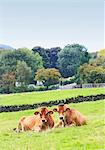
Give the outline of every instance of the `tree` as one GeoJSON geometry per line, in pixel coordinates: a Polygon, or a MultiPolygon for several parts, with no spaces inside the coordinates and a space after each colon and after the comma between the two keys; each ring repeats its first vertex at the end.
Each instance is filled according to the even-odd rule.
{"type": "Polygon", "coordinates": [[[103,49],[101,50],[96,53],[94,59],[92,56],[92,60],[91,58],[88,64],[85,64],[81,66],[80,67],[78,70],[78,71],[76,75],[76,82],[80,84],[81,82],[81,84],[84,83],[104,83],[105,81],[105,49],[103,49]]]}
{"type": "Polygon", "coordinates": [[[19,49],[11,51],[3,52],[2,52],[0,56],[0,69],[1,75],[9,71],[17,72],[16,71],[17,63],[18,61],[22,61],[26,62],[27,66],[30,67],[31,67],[32,73],[32,79],[34,79],[34,74],[37,70],[38,69],[43,67],[43,64],[41,56],[37,53],[35,54],[30,50],[26,48],[21,48],[19,49]]]}
{"type": "Polygon", "coordinates": [[[90,60],[90,64],[94,66],[101,66],[105,68],[105,49],[103,49],[99,51],[98,50],[97,55],[95,59],[90,60]]]}
{"type": "Polygon", "coordinates": [[[36,52],[39,53],[39,54],[42,58],[44,65],[45,68],[57,68],[57,62],[58,56],[58,52],[60,52],[61,48],[60,47],[56,47],[48,49],[45,49],[41,47],[37,46],[38,47],[35,47],[31,50],[34,51],[35,54],[36,52]]]}
{"type": "Polygon", "coordinates": [[[49,67],[49,58],[48,57],[45,49],[39,46],[37,46],[32,49],[32,50],[35,54],[37,53],[42,57],[43,63],[43,65],[46,69],[48,65],[49,67]]]}
{"type": "Polygon", "coordinates": [[[81,66],[78,71],[77,76],[76,74],[77,83],[81,84],[86,83],[104,83],[105,81],[105,69],[103,67],[99,66],[93,66],[90,64],[85,64],[81,66]]]}
{"type": "Polygon", "coordinates": [[[59,47],[52,47],[54,48],[46,49],[46,52],[48,56],[49,60],[49,64],[51,64],[47,67],[50,68],[57,68],[57,66],[58,54],[61,50],[61,48],[59,47]]]}
{"type": "Polygon", "coordinates": [[[0,83],[0,88],[3,89],[3,93],[11,93],[12,88],[16,87],[15,86],[16,78],[15,77],[15,73],[13,72],[10,72],[3,74],[0,82],[1,84],[0,83]]]}
{"type": "Polygon", "coordinates": [[[35,79],[37,81],[41,81],[44,85],[45,86],[47,87],[47,90],[49,86],[52,85],[59,83],[59,80],[61,76],[58,70],[53,68],[51,69],[46,69],[42,68],[44,69],[40,69],[36,72],[35,79]]]}
{"type": "Polygon", "coordinates": [[[75,75],[77,71],[78,67],[84,63],[88,62],[89,60],[89,55],[86,48],[84,46],[77,44],[71,44],[73,45],[68,45],[64,47],[64,49],[59,52],[58,55],[58,67],[63,77],[67,77],[75,75]]]}
{"type": "Polygon", "coordinates": [[[97,56],[100,57],[105,57],[105,49],[100,49],[102,50],[98,51],[97,56]]]}
{"type": "Polygon", "coordinates": [[[23,85],[28,85],[26,84],[30,83],[30,79],[32,78],[32,72],[31,67],[28,67],[26,63],[27,62],[22,61],[18,61],[17,64],[16,73],[17,81],[19,82],[23,85]]]}

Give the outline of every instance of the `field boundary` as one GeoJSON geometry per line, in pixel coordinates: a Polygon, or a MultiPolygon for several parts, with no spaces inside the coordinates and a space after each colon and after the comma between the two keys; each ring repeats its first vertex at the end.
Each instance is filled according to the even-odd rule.
{"type": "Polygon", "coordinates": [[[98,95],[82,96],[80,96],[69,98],[64,99],[60,100],[55,100],[47,102],[44,102],[31,104],[15,105],[4,106],[0,106],[0,113],[5,112],[10,112],[21,111],[25,110],[34,109],[40,107],[49,107],[53,106],[58,105],[61,103],[67,104],[72,103],[77,103],[90,101],[94,101],[101,100],[105,99],[105,94],[98,94],[98,95]]]}

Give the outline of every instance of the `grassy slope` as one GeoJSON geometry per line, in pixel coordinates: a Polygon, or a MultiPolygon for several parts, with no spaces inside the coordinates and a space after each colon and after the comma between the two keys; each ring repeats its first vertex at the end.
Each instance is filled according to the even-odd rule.
{"type": "MultiPolygon", "coordinates": [[[[16,133],[12,131],[12,128],[14,128],[19,118],[24,115],[29,115],[33,114],[34,110],[30,110],[21,112],[5,113],[1,113],[0,116],[0,150],[100,150],[104,150],[105,149],[104,145],[105,137],[105,127],[104,129],[105,124],[104,119],[105,121],[105,109],[104,104],[105,106],[105,100],[101,100],[103,101],[90,102],[86,102],[77,104],[71,104],[68,106],[75,108],[87,116],[88,122],[87,126],[67,128],[60,128],[52,130],[48,132],[38,133],[29,132],[23,133],[16,133]]],[[[53,116],[57,122],[57,117],[56,112],[53,116]]]]}
{"type": "Polygon", "coordinates": [[[44,92],[36,92],[26,93],[14,94],[10,94],[0,95],[0,105],[7,105],[22,104],[30,104],[34,103],[47,101],[52,100],[62,99],[70,97],[72,97],[80,95],[85,95],[83,96],[89,95],[102,94],[104,93],[105,95],[105,88],[95,88],[91,89],[79,89],[63,90],[48,91],[44,92]]]}

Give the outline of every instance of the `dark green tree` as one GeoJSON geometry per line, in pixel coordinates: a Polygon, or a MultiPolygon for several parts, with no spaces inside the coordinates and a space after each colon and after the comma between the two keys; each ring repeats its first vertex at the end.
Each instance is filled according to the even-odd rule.
{"type": "Polygon", "coordinates": [[[78,67],[84,63],[87,63],[88,62],[90,57],[88,53],[86,48],[84,46],[77,44],[71,44],[73,45],[68,45],[64,47],[64,49],[59,52],[58,57],[58,67],[63,77],[67,77],[75,75],[77,71],[78,67]]]}
{"type": "Polygon", "coordinates": [[[41,47],[37,46],[38,47],[35,47],[31,50],[34,51],[35,54],[36,52],[39,53],[39,54],[42,58],[44,65],[45,68],[57,68],[57,62],[58,56],[58,52],[60,52],[61,48],[60,47],[56,47],[48,49],[45,49],[41,47]]]}

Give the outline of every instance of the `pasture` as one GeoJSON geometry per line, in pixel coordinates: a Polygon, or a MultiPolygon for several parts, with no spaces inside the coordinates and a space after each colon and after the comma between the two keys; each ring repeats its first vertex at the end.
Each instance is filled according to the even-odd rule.
{"type": "Polygon", "coordinates": [[[74,97],[81,95],[85,96],[89,95],[104,94],[105,94],[105,88],[89,88],[85,89],[78,89],[62,90],[56,90],[41,92],[32,92],[22,93],[10,94],[6,94],[0,95],[0,105],[10,105],[27,104],[31,104],[41,102],[45,102],[53,100],[59,100],[67,98],[74,97]]]}
{"type": "MultiPolygon", "coordinates": [[[[101,101],[91,102],[86,102],[75,104],[69,104],[68,106],[76,109],[82,113],[87,117],[88,123],[87,125],[79,127],[75,127],[69,128],[68,127],[55,129],[40,133],[29,132],[21,133],[15,133],[13,130],[14,127],[16,127],[18,121],[21,116],[27,115],[31,115],[33,114],[35,110],[22,111],[18,112],[4,113],[0,113],[0,150],[104,150],[105,148],[105,100],[99,100],[101,101]]],[[[4,104],[5,105],[29,103],[42,102],[44,99],[45,101],[59,99],[81,95],[101,94],[105,93],[105,89],[99,88],[101,89],[78,89],[72,90],[58,91],[38,92],[28,93],[16,94],[4,95],[0,95],[1,100],[0,101],[0,105],[4,104]]],[[[58,120],[58,116],[55,112],[53,115],[55,122],[59,121],[58,120]]],[[[53,107],[52,107],[48,109],[53,109],[53,107]]]]}

